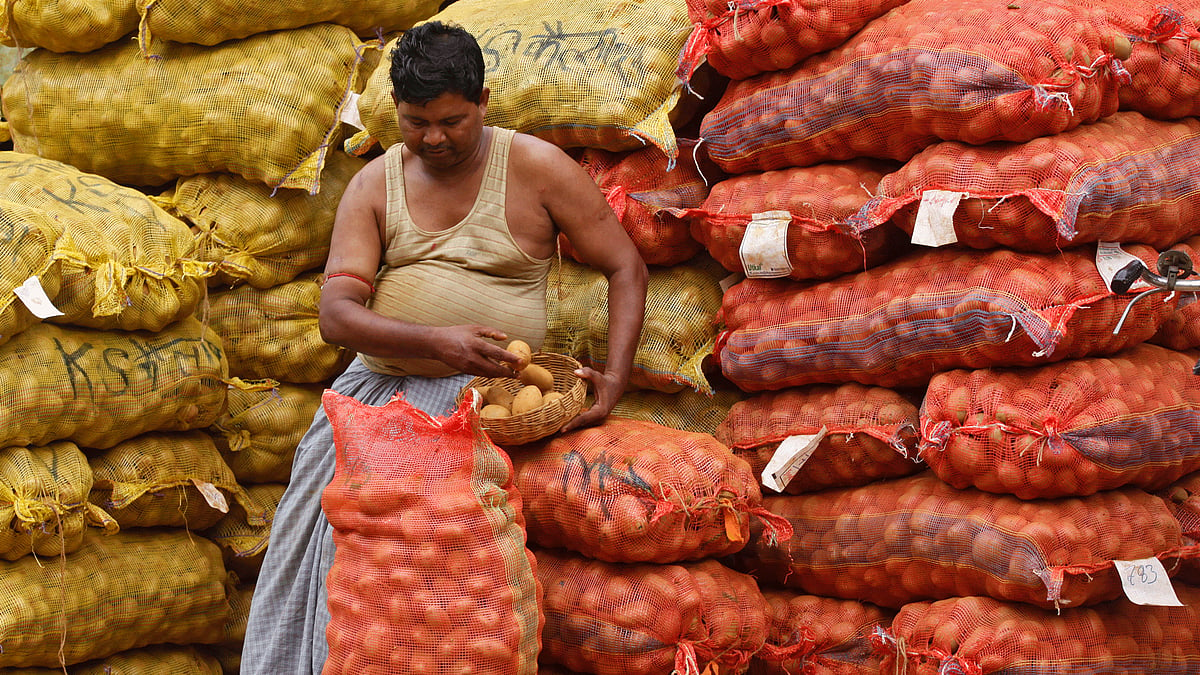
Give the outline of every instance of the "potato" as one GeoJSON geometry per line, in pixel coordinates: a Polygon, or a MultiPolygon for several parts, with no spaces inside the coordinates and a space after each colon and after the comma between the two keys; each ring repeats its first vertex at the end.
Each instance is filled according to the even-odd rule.
{"type": "Polygon", "coordinates": [[[481,419],[498,419],[510,417],[511,415],[509,408],[502,405],[494,404],[487,404],[479,413],[481,419]]]}
{"type": "Polygon", "coordinates": [[[514,397],[514,394],[504,387],[500,385],[492,385],[485,388],[481,393],[486,406],[496,405],[507,409],[511,409],[514,397]]]}
{"type": "Polygon", "coordinates": [[[531,363],[520,372],[518,379],[524,384],[528,386],[535,386],[539,389],[540,393],[545,393],[553,391],[554,387],[554,381],[553,374],[545,368],[536,364],[531,363]]]}
{"type": "Polygon", "coordinates": [[[521,340],[514,340],[507,346],[506,350],[517,355],[520,360],[515,366],[516,370],[521,371],[531,364],[532,354],[532,349],[527,343],[521,340]]]}
{"type": "Polygon", "coordinates": [[[563,394],[559,392],[552,391],[544,395],[542,401],[542,406],[550,405],[564,398],[563,394]]]}
{"type": "Polygon", "coordinates": [[[531,384],[524,387],[515,395],[512,405],[512,414],[515,416],[537,409],[542,405],[542,393],[539,387],[531,384]]]}

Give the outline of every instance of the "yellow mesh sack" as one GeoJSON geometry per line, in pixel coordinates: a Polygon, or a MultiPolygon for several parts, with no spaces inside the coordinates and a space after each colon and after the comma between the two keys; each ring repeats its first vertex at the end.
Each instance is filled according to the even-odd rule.
{"type": "MultiPolygon", "coordinates": [[[[93,660],[69,667],[66,671],[68,675],[223,675],[222,664],[215,655],[211,655],[194,646],[157,645],[138,649],[131,649],[105,658],[93,660]]],[[[25,669],[0,669],[0,675],[64,675],[62,668],[29,668],[25,669]]]]}
{"type": "Polygon", "coordinates": [[[313,196],[301,190],[282,190],[273,195],[268,187],[233,174],[209,174],[179,179],[174,187],[155,200],[163,209],[191,224],[196,232],[197,258],[217,265],[216,282],[232,286],[245,282],[261,290],[288,282],[301,273],[324,265],[328,252],[336,208],[350,179],[365,165],[364,161],[334,150],[329,154],[321,191],[313,196]]]}
{"type": "Polygon", "coordinates": [[[220,552],[213,542],[177,529],[135,529],[108,537],[86,536],[82,548],[62,558],[42,560],[29,556],[4,565],[4,593],[0,594],[0,639],[5,647],[0,654],[0,667],[59,666],[61,658],[69,666],[151,644],[212,644],[220,641],[229,611],[220,552]]]}
{"type": "Polygon", "coordinates": [[[611,412],[611,416],[650,422],[682,431],[713,434],[728,414],[734,404],[746,398],[746,394],[736,390],[716,390],[710,395],[688,390],[673,393],[645,390],[627,392],[619,399],[611,412]]]}
{"type": "Polygon", "coordinates": [[[245,286],[211,293],[209,317],[210,324],[223,341],[229,361],[229,370],[232,375],[249,379],[270,379],[294,383],[315,383],[330,380],[343,371],[353,357],[353,352],[325,342],[320,335],[318,324],[321,274],[313,273],[300,276],[296,280],[265,290],[245,286]]]}
{"type": "Polygon", "coordinates": [[[52,321],[109,330],[158,330],[194,312],[204,295],[206,277],[212,274],[212,265],[193,258],[195,243],[187,226],[152,203],[144,194],[95,175],[84,173],[64,163],[18,152],[0,152],[0,199],[11,199],[41,212],[60,224],[62,231],[55,256],[62,268],[62,287],[52,299],[63,315],[52,321]]]}
{"type": "MultiPolygon", "coordinates": [[[[702,370],[703,359],[712,352],[717,333],[714,318],[721,305],[722,293],[719,280],[727,274],[714,261],[700,257],[698,262],[651,270],[647,287],[645,316],[629,382],[630,389],[648,389],[672,393],[688,388],[708,395],[713,391],[702,370]]],[[[551,266],[547,295],[547,333],[542,350],[571,356],[584,364],[602,369],[607,360],[608,309],[607,304],[608,282],[602,273],[589,267],[564,259],[551,266]]]]}
{"type": "Polygon", "coordinates": [[[288,482],[295,452],[321,404],[322,387],[318,385],[296,385],[267,380],[247,381],[233,377],[230,382],[227,410],[210,428],[209,432],[238,481],[243,484],[256,483],[288,482]]]}
{"type": "Polygon", "coordinates": [[[37,277],[37,282],[51,299],[58,294],[61,282],[60,266],[55,264],[54,257],[56,243],[61,233],[61,225],[40,210],[0,197],[0,344],[39,320],[13,292],[32,277],[37,277]]]}
{"type": "Polygon", "coordinates": [[[359,0],[355,2],[340,0],[307,0],[302,3],[243,2],[236,0],[207,0],[201,3],[190,0],[137,0],[138,9],[142,15],[138,38],[146,45],[152,39],[209,45],[271,31],[295,28],[317,23],[328,22],[346,26],[361,36],[407,29],[436,13],[441,0],[359,0]]]}
{"type": "Polygon", "coordinates": [[[224,628],[225,637],[221,644],[210,647],[211,651],[218,660],[225,673],[238,673],[240,669],[240,661],[251,602],[255,587],[254,583],[246,583],[238,585],[229,592],[228,597],[230,608],[230,613],[224,628]]]}
{"type": "Polygon", "coordinates": [[[355,84],[361,44],[349,29],[327,23],[288,31],[266,33],[210,48],[166,42],[156,58],[144,59],[133,41],[121,41],[86,55],[59,54],[39,49],[25,56],[5,85],[2,98],[4,115],[10,122],[15,150],[59,160],[128,185],[160,185],[182,176],[228,171],[271,186],[318,191],[327,149],[340,131],[339,116],[355,84]]]}
{"type": "Polygon", "coordinates": [[[251,581],[257,579],[269,541],[272,523],[278,504],[287,488],[286,484],[261,484],[246,487],[252,503],[259,505],[259,518],[251,520],[243,506],[235,505],[227,515],[202,534],[221,548],[226,568],[237,574],[240,579],[251,581]]]}
{"type": "Polygon", "coordinates": [[[169,433],[147,433],[119,444],[101,453],[95,453],[88,459],[95,477],[89,500],[112,514],[122,528],[167,526],[201,530],[211,527],[232,511],[230,497],[234,499],[242,519],[261,525],[266,522],[263,510],[236,481],[232,472],[225,464],[210,437],[202,431],[169,433]]]}
{"type": "MultiPolygon", "coordinates": [[[[561,3],[538,0],[513,0],[501,3],[484,0],[458,0],[432,19],[460,25],[477,37],[484,54],[486,84],[492,91],[484,123],[535,135],[563,147],[590,147],[618,151],[657,145],[672,159],[677,155],[676,139],[668,116],[681,96],[682,84],[676,74],[680,52],[692,28],[684,0],[606,0],[574,6],[566,13],[561,3]]],[[[388,72],[394,41],[386,45],[383,59],[370,78],[357,105],[366,131],[386,147],[401,140],[388,72]]]]}
{"type": "Polygon", "coordinates": [[[134,0],[0,0],[0,44],[16,47],[40,47],[56,52],[91,52],[132,33],[138,27],[139,15],[134,0]]]}
{"type": "Polygon", "coordinates": [[[0,447],[40,445],[65,438],[87,448],[105,449],[145,432],[197,429],[209,426],[225,408],[227,365],[219,337],[192,317],[157,333],[139,332],[121,333],[36,324],[0,347],[0,396],[0,447]]]}
{"type": "Polygon", "coordinates": [[[15,560],[31,553],[41,556],[52,556],[77,550],[82,544],[86,525],[102,528],[109,534],[117,531],[117,523],[103,510],[88,502],[87,495],[93,481],[92,472],[86,457],[75,444],[60,440],[43,447],[11,447],[0,449],[0,559],[15,560]]]}

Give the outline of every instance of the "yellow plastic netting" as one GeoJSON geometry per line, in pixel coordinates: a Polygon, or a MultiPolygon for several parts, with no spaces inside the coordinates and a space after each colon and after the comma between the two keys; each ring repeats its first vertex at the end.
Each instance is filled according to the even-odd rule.
{"type": "Polygon", "coordinates": [[[8,366],[0,370],[0,445],[39,445],[67,438],[85,447],[103,449],[148,431],[183,430],[208,427],[225,408],[228,368],[219,337],[192,317],[158,332],[105,332],[40,324],[31,327],[0,347],[0,361],[8,366]]]}
{"type": "Polygon", "coordinates": [[[40,47],[56,52],[91,52],[132,33],[137,28],[139,17],[135,0],[0,0],[0,44],[17,47],[40,47]]]}
{"type": "Polygon", "coordinates": [[[0,559],[15,560],[31,553],[41,556],[52,556],[77,550],[82,544],[86,525],[104,528],[109,533],[115,533],[118,524],[106,513],[86,500],[93,481],[92,471],[85,456],[76,445],[67,441],[58,441],[43,447],[11,447],[0,449],[0,559]]]}
{"type": "Polygon", "coordinates": [[[53,667],[60,664],[60,656],[69,665],[107,656],[132,648],[164,643],[203,644],[220,642],[229,612],[221,554],[214,543],[181,530],[161,529],[138,529],[106,537],[87,536],[82,547],[64,558],[49,561],[26,557],[5,565],[5,592],[0,595],[0,641],[4,646],[0,666],[13,667],[36,666],[53,667]]]}
{"type": "MultiPolygon", "coordinates": [[[[608,0],[575,6],[567,13],[560,4],[543,0],[513,0],[499,4],[485,0],[459,0],[432,18],[462,26],[478,38],[485,57],[485,84],[492,90],[485,123],[535,135],[563,147],[592,147],[615,151],[657,145],[673,158],[677,153],[676,139],[667,115],[680,98],[683,83],[675,76],[679,54],[692,28],[684,0],[608,0]]],[[[387,147],[401,140],[388,72],[394,40],[385,47],[385,56],[368,81],[358,105],[365,130],[387,147]]]]}
{"type": "Polygon", "coordinates": [[[747,396],[738,390],[724,389],[715,391],[710,395],[688,390],[672,393],[647,390],[628,392],[619,399],[611,412],[612,416],[654,423],[682,431],[713,434],[735,404],[747,396]]]}
{"type": "Polygon", "coordinates": [[[140,37],[143,41],[162,40],[211,45],[268,31],[296,28],[314,23],[329,22],[349,27],[360,36],[372,36],[379,32],[389,32],[406,29],[437,12],[441,0],[360,0],[351,3],[340,0],[307,0],[302,4],[258,2],[248,3],[237,0],[211,0],[201,3],[190,0],[137,0],[137,8],[142,14],[140,37]]]}
{"type": "Polygon", "coordinates": [[[273,186],[319,191],[319,176],[327,151],[340,132],[339,116],[355,84],[362,45],[350,29],[329,23],[294,30],[266,33],[210,48],[176,43],[165,43],[156,58],[144,59],[133,41],[122,41],[83,56],[36,50],[23,59],[3,89],[3,113],[10,123],[15,150],[67,162],[84,170],[132,185],[160,185],[181,176],[228,171],[273,186]]]}
{"type": "Polygon", "coordinates": [[[154,200],[167,211],[194,226],[197,246],[196,258],[217,264],[216,281],[230,286],[245,282],[260,290],[288,282],[301,273],[322,266],[326,260],[337,206],[350,179],[365,165],[364,161],[333,150],[322,176],[322,190],[314,196],[300,190],[279,191],[273,198],[268,187],[233,174],[208,174],[180,179],[173,188],[154,200]]]}
{"type": "MultiPolygon", "coordinates": [[[[156,645],[148,647],[128,650],[102,659],[97,659],[69,667],[67,675],[223,675],[222,665],[216,657],[194,646],[156,645]]],[[[0,675],[63,675],[62,668],[30,668],[26,669],[0,669],[0,675]]]]}
{"type": "Polygon", "coordinates": [[[63,315],[53,321],[103,329],[158,330],[194,312],[205,294],[205,278],[211,275],[213,265],[194,259],[195,242],[187,226],[152,203],[144,194],[96,175],[85,173],[65,163],[18,152],[0,152],[0,199],[16,201],[43,214],[61,229],[54,258],[60,261],[62,280],[60,289],[51,298],[63,315]]]}
{"type": "MultiPolygon", "coordinates": [[[[722,292],[719,281],[725,272],[711,259],[698,258],[699,262],[651,270],[646,295],[645,318],[629,382],[630,388],[650,389],[672,393],[688,388],[707,394],[712,390],[702,370],[703,361],[712,351],[717,333],[714,319],[721,305],[722,292]]],[[[563,259],[551,268],[547,293],[547,332],[543,350],[572,356],[586,365],[602,368],[607,360],[608,344],[607,280],[600,271],[563,259]]]]}
{"type": "Polygon", "coordinates": [[[208,430],[239,483],[287,482],[290,478],[292,463],[299,442],[308,429],[321,405],[322,386],[316,385],[296,385],[267,380],[247,381],[232,377],[229,390],[227,411],[208,430]]]}
{"type": "Polygon", "coordinates": [[[217,523],[237,505],[244,520],[260,525],[266,523],[264,511],[237,482],[232,472],[221,458],[211,438],[202,431],[170,433],[147,433],[119,444],[101,453],[94,453],[89,459],[95,480],[88,500],[108,510],[123,528],[164,526],[203,530],[217,523]]]}
{"type": "Polygon", "coordinates": [[[61,232],[61,225],[40,210],[0,197],[0,344],[39,320],[13,292],[33,277],[50,299],[58,294],[61,283],[60,266],[54,262],[55,247],[61,232]]]}
{"type": "Polygon", "coordinates": [[[231,374],[250,379],[268,378],[291,383],[315,383],[329,380],[342,372],[353,357],[353,352],[325,342],[320,335],[318,324],[318,311],[321,291],[319,283],[322,274],[305,274],[291,282],[264,291],[245,286],[211,294],[209,319],[211,325],[224,342],[231,374]]]}
{"type": "Polygon", "coordinates": [[[260,519],[251,520],[243,506],[235,505],[231,508],[230,513],[202,534],[221,548],[226,567],[237,574],[240,579],[251,581],[257,579],[269,541],[274,514],[287,486],[279,483],[247,486],[246,490],[252,502],[258,506],[260,519]]]}

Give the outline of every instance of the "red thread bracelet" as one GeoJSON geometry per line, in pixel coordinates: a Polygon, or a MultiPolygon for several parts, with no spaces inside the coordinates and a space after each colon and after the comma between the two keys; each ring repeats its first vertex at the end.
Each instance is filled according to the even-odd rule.
{"type": "Polygon", "coordinates": [[[326,274],[325,279],[328,280],[335,277],[348,277],[359,281],[367,285],[371,293],[375,293],[375,287],[370,281],[356,274],[344,272],[335,272],[337,273],[326,274]]]}

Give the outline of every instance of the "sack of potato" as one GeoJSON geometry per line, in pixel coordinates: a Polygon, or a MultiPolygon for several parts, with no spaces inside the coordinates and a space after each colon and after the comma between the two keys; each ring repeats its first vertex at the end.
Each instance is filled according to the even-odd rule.
{"type": "Polygon", "coordinates": [[[479,417],[484,428],[493,442],[500,445],[518,445],[543,438],[556,432],[582,409],[586,392],[584,381],[574,375],[574,370],[580,367],[579,363],[570,357],[546,352],[533,353],[528,344],[520,340],[514,340],[505,348],[520,357],[514,377],[494,378],[477,377],[471,380],[459,396],[460,401],[467,390],[473,389],[478,392],[479,417]]]}

